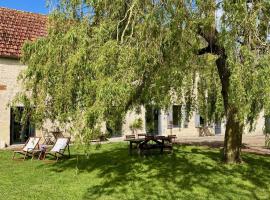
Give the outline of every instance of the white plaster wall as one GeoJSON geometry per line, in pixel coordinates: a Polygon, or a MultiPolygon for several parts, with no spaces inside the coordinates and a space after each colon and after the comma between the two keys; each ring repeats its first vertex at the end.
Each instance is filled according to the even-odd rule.
{"type": "Polygon", "coordinates": [[[136,113],[134,110],[128,111],[124,120],[124,122],[122,126],[122,133],[123,135],[127,135],[132,134],[132,132],[129,127],[133,123],[135,119],[141,118],[143,121],[143,126],[142,130],[138,130],[137,133],[144,133],[146,132],[145,117],[145,109],[142,105],[141,108],[141,113],[136,113]]]}
{"type": "MultiPolygon", "coordinates": [[[[186,126],[185,128],[183,123],[180,127],[173,127],[172,129],[168,128],[168,123],[171,119],[170,111],[166,111],[162,110],[160,111],[159,120],[159,125],[158,129],[159,135],[177,135],[178,138],[185,137],[194,137],[199,136],[199,130],[196,126],[195,123],[196,119],[196,112],[194,112],[189,120],[187,128],[186,126]]],[[[137,114],[133,111],[128,112],[127,116],[126,116],[124,125],[123,126],[123,135],[125,135],[132,134],[131,129],[130,131],[129,126],[136,118],[140,117],[143,119],[144,123],[144,129],[137,132],[140,133],[145,133],[145,110],[143,106],[142,107],[142,113],[139,115],[137,114]]],[[[263,112],[261,112],[257,120],[256,124],[256,128],[252,132],[248,132],[248,127],[245,127],[245,129],[244,134],[259,135],[263,135],[264,120],[264,116],[263,112]]],[[[225,133],[225,122],[224,120],[221,124],[221,134],[218,135],[224,135],[225,133]]],[[[215,128],[214,127],[209,130],[213,133],[215,133],[215,128]]]]}
{"type": "Polygon", "coordinates": [[[161,135],[167,135],[168,120],[168,116],[166,111],[162,110],[161,109],[158,119],[158,134],[161,135]]]}
{"type": "MultiPolygon", "coordinates": [[[[199,135],[198,128],[195,127],[195,113],[194,113],[189,122],[187,128],[184,128],[183,125],[181,127],[177,127],[170,129],[168,129],[168,118],[169,116],[167,111],[163,110],[161,110],[159,116],[159,122],[158,131],[159,135],[169,135],[174,134],[172,135],[177,135],[177,137],[186,136],[197,136],[199,135]]],[[[122,127],[122,133],[123,135],[127,135],[132,134],[132,132],[129,127],[132,122],[136,119],[140,117],[143,121],[143,129],[138,131],[138,133],[146,133],[145,114],[145,109],[142,105],[141,110],[142,112],[139,114],[135,113],[135,111],[129,111],[126,116],[125,121],[122,127]]]]}

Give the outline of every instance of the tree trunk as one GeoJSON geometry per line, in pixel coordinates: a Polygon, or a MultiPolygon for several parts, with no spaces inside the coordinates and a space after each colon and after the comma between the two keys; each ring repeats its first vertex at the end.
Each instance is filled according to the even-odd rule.
{"type": "Polygon", "coordinates": [[[219,44],[217,37],[218,33],[216,30],[209,31],[205,30],[201,27],[199,27],[198,32],[208,43],[208,46],[204,48],[199,50],[198,55],[202,55],[206,53],[210,53],[213,54],[218,55],[218,59],[216,61],[216,65],[221,83],[222,90],[221,93],[222,93],[224,109],[227,121],[226,126],[224,142],[224,146],[223,159],[226,163],[241,163],[241,157],[242,135],[244,126],[241,122],[237,120],[238,108],[232,104],[229,99],[230,77],[231,73],[229,68],[226,62],[227,61],[227,57],[225,48],[219,44]]]}
{"type": "Polygon", "coordinates": [[[244,125],[238,120],[237,119],[238,110],[236,106],[232,105],[229,99],[230,74],[230,72],[227,65],[226,66],[226,61],[227,57],[224,50],[223,49],[219,55],[221,56],[216,60],[216,63],[218,70],[221,82],[222,88],[222,92],[224,108],[226,116],[226,120],[227,120],[225,133],[223,159],[225,163],[240,163],[241,161],[241,156],[242,136],[244,125]]]}
{"type": "Polygon", "coordinates": [[[241,150],[242,142],[243,124],[239,121],[237,119],[237,109],[233,108],[229,108],[227,118],[226,128],[225,133],[224,148],[223,161],[227,163],[240,163],[241,161],[241,150]]]}

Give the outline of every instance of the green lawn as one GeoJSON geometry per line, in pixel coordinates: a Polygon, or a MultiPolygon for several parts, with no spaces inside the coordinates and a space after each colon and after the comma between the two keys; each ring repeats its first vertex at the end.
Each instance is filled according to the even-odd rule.
{"type": "Polygon", "coordinates": [[[270,199],[270,157],[251,154],[244,154],[243,157],[245,164],[237,165],[223,165],[219,160],[219,151],[203,147],[197,147],[183,146],[175,147],[173,155],[155,155],[143,157],[135,156],[129,156],[126,143],[105,144],[98,150],[92,149],[89,160],[72,148],[72,159],[61,161],[57,163],[45,163],[41,161],[11,161],[12,152],[6,151],[0,151],[0,199],[6,200],[19,199],[17,200],[28,199],[59,199],[63,200],[72,199],[98,199],[102,200],[113,199],[121,200],[124,199],[147,199],[151,200],[158,199],[239,199],[270,199]],[[79,158],[78,163],[76,158],[75,154],[79,154],[79,158]]]}

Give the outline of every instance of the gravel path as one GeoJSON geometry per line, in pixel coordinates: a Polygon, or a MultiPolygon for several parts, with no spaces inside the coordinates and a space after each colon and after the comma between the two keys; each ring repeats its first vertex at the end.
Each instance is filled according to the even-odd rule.
{"type": "MultiPolygon", "coordinates": [[[[256,154],[270,155],[270,149],[266,148],[265,145],[265,136],[263,135],[250,135],[247,134],[243,135],[243,146],[242,151],[247,152],[258,153],[256,154]]],[[[217,135],[219,136],[215,136],[195,137],[182,137],[177,139],[176,143],[181,144],[190,145],[207,146],[211,147],[222,148],[223,147],[224,139],[224,135],[217,135]]]]}

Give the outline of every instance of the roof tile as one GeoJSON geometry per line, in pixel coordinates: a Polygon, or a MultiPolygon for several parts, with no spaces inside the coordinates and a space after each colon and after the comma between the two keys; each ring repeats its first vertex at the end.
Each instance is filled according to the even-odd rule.
{"type": "Polygon", "coordinates": [[[0,7],[0,57],[6,57],[19,58],[21,55],[21,49],[23,45],[26,40],[34,40],[37,38],[46,36],[47,32],[46,26],[47,20],[47,16],[39,14],[37,14],[5,8],[0,7]]]}

